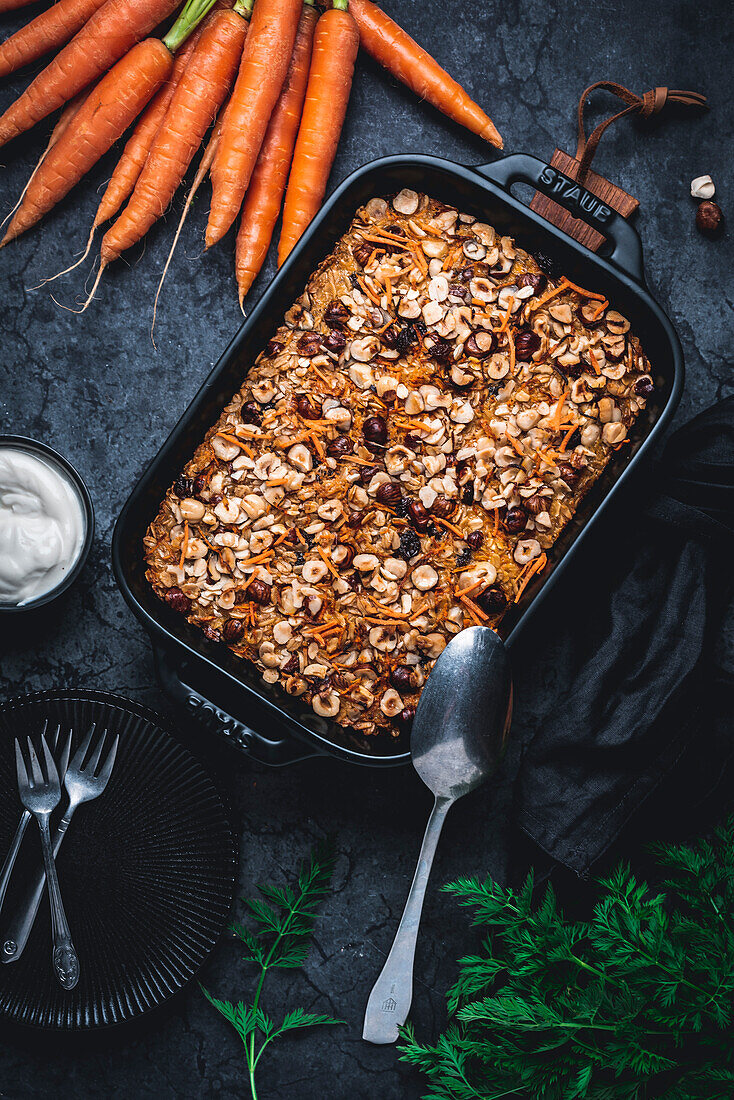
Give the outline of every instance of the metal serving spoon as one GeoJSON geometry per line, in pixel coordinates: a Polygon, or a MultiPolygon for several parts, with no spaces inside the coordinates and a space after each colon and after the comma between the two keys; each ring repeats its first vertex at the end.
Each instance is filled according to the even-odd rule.
{"type": "Polygon", "coordinates": [[[436,797],[424,836],[416,871],[391,951],[369,997],[364,1020],[363,1039],[378,1045],[396,1042],[399,1028],[406,1020],[411,1003],[415,948],[425,893],[435,852],[446,814],[456,800],[478,786],[492,774],[501,758],[509,725],[511,706],[511,679],[507,652],[499,636],[487,627],[472,627],[457,634],[436,661],[421,695],[411,734],[412,762],[419,776],[436,797]]]}

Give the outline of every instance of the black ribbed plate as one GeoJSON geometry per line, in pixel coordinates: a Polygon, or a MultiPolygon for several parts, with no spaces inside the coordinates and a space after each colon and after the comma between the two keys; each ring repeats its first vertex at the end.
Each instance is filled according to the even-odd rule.
{"type": "MultiPolygon", "coordinates": [[[[0,863],[4,857],[20,817],[13,751],[14,736],[40,733],[47,718],[51,730],[58,721],[74,731],[76,745],[92,723],[120,734],[119,752],[107,790],[96,800],[78,808],[57,859],[60,884],[73,939],[80,960],[81,978],[75,990],[65,993],[55,981],[51,968],[50,913],[45,897],[24,954],[17,963],[0,965],[0,1020],[59,1030],[100,1028],[130,1020],[162,1003],[188,982],[209,955],[225,925],[233,898],[235,874],[235,844],[221,798],[201,766],[165,729],[161,718],[141,705],[105,692],[40,692],[14,699],[0,708],[0,863]]],[[[31,821],[0,919],[0,944],[29,866],[41,856],[37,825],[31,821]]]]}

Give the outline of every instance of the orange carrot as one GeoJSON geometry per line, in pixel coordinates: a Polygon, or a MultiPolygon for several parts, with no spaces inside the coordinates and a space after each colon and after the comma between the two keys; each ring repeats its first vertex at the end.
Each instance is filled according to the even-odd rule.
{"type": "Polygon", "coordinates": [[[95,228],[115,215],[127,198],[131,195],[157,133],[164,119],[174,92],[183,74],[198,39],[197,35],[193,35],[176,54],[170,79],[158,91],[142,113],[127,143],[105,190],[94,220],[95,228]]]}
{"type": "Polygon", "coordinates": [[[99,83],[46,157],[8,229],[2,244],[7,243],[28,229],[56,204],[114,143],[171,72],[173,58],[167,47],[159,39],[146,39],[127,53],[99,83]]]}
{"type": "Polygon", "coordinates": [[[5,244],[33,225],[68,192],[124,132],[157,90],[170,77],[173,67],[173,52],[179,48],[211,8],[215,0],[187,0],[182,12],[163,40],[148,38],[134,46],[102,79],[89,95],[39,169],[1,244],[5,244]]]}
{"type": "Polygon", "coordinates": [[[174,92],[183,74],[206,23],[213,18],[217,10],[223,10],[231,7],[231,3],[226,0],[217,0],[211,13],[176,53],[171,77],[156,94],[143,112],[131,136],[126,145],[104,193],[93,224],[93,230],[116,214],[126,199],[131,195],[154,140],[164,119],[174,92]]]}
{"type": "Polygon", "coordinates": [[[55,125],[48,142],[20,195],[15,205],[0,224],[0,229],[6,224],[21,204],[32,181],[49,151],[58,140],[66,129],[74,116],[78,111],[88,93],[86,91],[76,96],[65,105],[55,125]]]}
{"type": "Polygon", "coordinates": [[[221,111],[198,167],[192,185],[186,198],[176,231],[156,292],[151,329],[151,338],[154,344],[153,335],[159,297],[182,230],[195,196],[199,188],[209,172],[221,134],[222,120],[227,107],[221,111]]]}
{"type": "Polygon", "coordinates": [[[456,81],[440,67],[433,57],[429,54],[371,0],[351,0],[350,9],[358,25],[361,45],[374,59],[421,98],[426,100],[453,120],[500,149],[504,148],[502,138],[491,120],[456,81]]]}
{"type": "Polygon", "coordinates": [[[210,247],[222,238],[237,217],[259,152],[271,114],[280,93],[291,57],[302,4],[300,0],[257,0],[236,83],[224,121],[220,140],[211,170],[212,200],[206,232],[206,246],[210,247]]]}
{"type": "Polygon", "coordinates": [[[103,73],[169,15],[180,0],[106,0],[98,10],[0,118],[0,146],[28,129],[62,105],[103,73]]]}
{"type": "Polygon", "coordinates": [[[315,29],[318,17],[311,0],[306,0],[302,11],[291,61],[280,96],[273,111],[244,202],[236,246],[236,269],[241,309],[245,297],[264,262],[279,213],[292,158],[305,97],[315,29]]]}
{"type": "Polygon", "coordinates": [[[323,14],[317,23],[305,102],[284,204],[283,221],[278,251],[278,264],[282,264],[317,212],[323,199],[345,117],[359,42],[357,25],[347,9],[347,0],[334,0],[334,7],[323,14]]]}
{"type": "Polygon", "coordinates": [[[241,57],[247,29],[247,20],[235,10],[219,11],[212,22],[204,30],[182,79],[175,91],[164,121],[156,137],[127,207],[105,235],[101,249],[101,260],[104,267],[137,242],[166,210],[215,116],[234,80],[241,57]]]}
{"type": "Polygon", "coordinates": [[[0,47],[0,78],[17,70],[67,43],[98,9],[105,0],[58,0],[4,41],[0,47]]]}

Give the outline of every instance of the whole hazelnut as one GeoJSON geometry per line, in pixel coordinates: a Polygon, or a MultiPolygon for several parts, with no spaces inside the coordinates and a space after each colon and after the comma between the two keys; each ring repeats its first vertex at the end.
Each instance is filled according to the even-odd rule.
{"type": "Polygon", "coordinates": [[[558,467],[560,475],[572,490],[578,483],[582,475],[582,471],[575,467],[567,463],[559,463],[558,467]]]}
{"type": "Polygon", "coordinates": [[[526,330],[518,334],[515,339],[515,351],[517,360],[527,361],[534,353],[540,349],[541,343],[540,337],[534,332],[526,330]]]}
{"type": "Polygon", "coordinates": [[[472,531],[467,537],[467,543],[470,549],[473,551],[479,550],[483,544],[484,540],[483,534],[479,531],[472,531]]]}
{"type": "Polygon", "coordinates": [[[329,332],[323,339],[322,344],[326,350],[336,354],[340,353],[346,347],[346,337],[339,329],[333,328],[329,332]]]}
{"type": "Polygon", "coordinates": [[[324,321],[330,328],[347,323],[350,318],[350,311],[343,303],[334,298],[325,309],[323,317],[324,321]]]}
{"type": "Polygon", "coordinates": [[[308,396],[302,395],[297,400],[297,410],[299,415],[305,419],[319,419],[321,416],[321,408],[314,405],[308,396]]]}
{"type": "Polygon", "coordinates": [[[350,438],[344,435],[339,435],[327,445],[326,451],[328,456],[335,458],[340,458],[352,453],[354,449],[353,443],[350,438]]]}
{"type": "Polygon", "coordinates": [[[364,267],[368,262],[373,250],[372,245],[365,243],[363,243],[356,246],[352,249],[352,253],[355,260],[359,266],[364,267]]]}
{"type": "Polygon", "coordinates": [[[228,644],[236,644],[243,638],[245,630],[243,622],[238,619],[228,619],[223,628],[222,633],[224,641],[228,644]]]}
{"type": "Polygon", "coordinates": [[[382,417],[376,416],[372,416],[365,420],[362,429],[364,438],[367,444],[374,447],[380,447],[384,446],[387,440],[387,426],[385,421],[382,417]]]}
{"type": "Polygon", "coordinates": [[[371,467],[361,466],[358,480],[361,485],[368,485],[377,472],[379,472],[380,466],[373,466],[371,467]]]}
{"type": "Polygon", "coordinates": [[[270,602],[271,596],[271,586],[258,579],[254,579],[247,589],[247,594],[248,598],[260,604],[266,604],[270,602]]]}
{"type": "Polygon", "coordinates": [[[419,532],[426,531],[431,521],[431,517],[423,505],[420,501],[411,501],[407,510],[407,517],[412,526],[419,532]]]}
{"type": "Polygon", "coordinates": [[[719,229],[723,220],[723,214],[718,204],[712,201],[702,201],[698,207],[696,214],[696,226],[699,231],[706,234],[713,234],[719,229]]]}
{"type": "Polygon", "coordinates": [[[379,502],[392,508],[398,507],[402,498],[402,492],[400,486],[395,482],[384,482],[377,488],[376,497],[379,502]]]}
{"type": "Polygon", "coordinates": [[[504,592],[498,584],[485,589],[478,595],[474,597],[477,604],[485,614],[495,614],[502,611],[507,607],[508,601],[504,592]]]}
{"type": "Polygon", "coordinates": [[[322,338],[321,334],[315,331],[311,331],[305,333],[300,336],[297,342],[297,348],[300,353],[305,356],[314,356],[319,352],[322,338]]]}
{"type": "Polygon", "coordinates": [[[412,675],[410,669],[404,666],[398,666],[391,671],[390,676],[390,681],[393,687],[399,692],[409,692],[413,690],[412,683],[412,675]]]}
{"type": "Polygon", "coordinates": [[[415,717],[416,709],[415,707],[410,706],[403,709],[403,710],[395,719],[403,728],[410,728],[415,717]]]}
{"type": "Polygon", "coordinates": [[[457,502],[443,495],[438,495],[430,510],[433,515],[447,520],[455,511],[457,507],[457,502]]]}
{"type": "Polygon", "coordinates": [[[537,494],[534,495],[524,500],[523,506],[527,512],[534,515],[538,514],[547,508],[548,504],[547,499],[537,494]]]}
{"type": "Polygon", "coordinates": [[[517,534],[521,532],[525,529],[527,521],[527,516],[523,509],[519,508],[512,508],[507,511],[503,520],[504,525],[507,531],[512,534],[517,534]]]}

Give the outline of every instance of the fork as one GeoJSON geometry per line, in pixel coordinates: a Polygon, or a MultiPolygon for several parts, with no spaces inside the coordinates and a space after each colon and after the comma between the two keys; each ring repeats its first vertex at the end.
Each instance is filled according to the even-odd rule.
{"type": "Polygon", "coordinates": [[[39,828],[51,909],[53,944],[52,962],[55,974],[62,987],[67,990],[73,989],[79,981],[79,961],[72,943],[68,924],[64,910],[54,860],[51,842],[49,820],[61,797],[61,787],[57,769],[45,738],[41,736],[41,744],[45,767],[45,777],[30,737],[28,743],[30,771],[19,742],[15,739],[15,748],[19,793],[22,804],[36,818],[39,828]]]}
{"type": "MultiPolygon", "coordinates": [[[[18,826],[9,851],[0,871],[0,909],[1,911],[11,877],[14,865],[18,854],[29,822],[32,816],[28,810],[24,809],[20,818],[18,826]]],[[[62,780],[68,764],[72,736],[70,732],[59,762],[59,773],[62,780]]],[[[61,732],[61,724],[57,724],[53,746],[54,752],[58,752],[61,732]]],[[[48,727],[48,718],[44,723],[42,736],[46,735],[48,727]]]]}
{"type": "MultiPolygon", "coordinates": [[[[57,828],[53,842],[53,854],[57,855],[75,810],[83,803],[93,800],[103,793],[109,780],[115,761],[120,736],[116,737],[97,775],[94,774],[100,760],[108,730],[103,731],[86,765],[84,761],[97,726],[93,723],[85,739],[66,768],[64,784],[69,800],[69,804],[57,828]]],[[[33,878],[7,930],[2,950],[2,961],[7,963],[17,961],[25,948],[42,899],[44,887],[44,871],[39,867],[37,875],[33,878]]]]}

